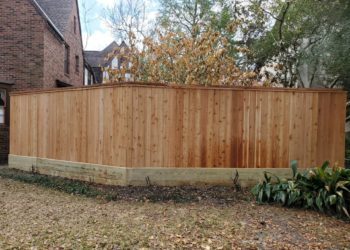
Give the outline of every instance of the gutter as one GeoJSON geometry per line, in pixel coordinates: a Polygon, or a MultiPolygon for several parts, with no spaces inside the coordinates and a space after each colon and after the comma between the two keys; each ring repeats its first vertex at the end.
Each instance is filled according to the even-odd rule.
{"type": "Polygon", "coordinates": [[[63,35],[55,25],[45,12],[42,8],[37,2],[36,0],[32,0],[32,1],[40,11],[47,21],[48,23],[54,30],[62,40],[63,41],[64,41],[64,37],[63,35]]]}

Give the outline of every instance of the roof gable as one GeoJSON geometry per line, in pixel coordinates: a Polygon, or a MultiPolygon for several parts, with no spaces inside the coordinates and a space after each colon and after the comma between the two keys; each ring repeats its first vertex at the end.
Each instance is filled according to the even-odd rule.
{"type": "Polygon", "coordinates": [[[61,40],[65,40],[64,39],[63,35],[50,18],[43,9],[38,3],[36,0],[29,0],[29,1],[35,8],[42,17],[46,20],[48,24],[59,37],[61,40]]]}
{"type": "Polygon", "coordinates": [[[68,28],[68,23],[72,10],[74,6],[74,0],[35,0],[38,4],[43,10],[60,32],[64,34],[68,28]]]}
{"type": "Polygon", "coordinates": [[[121,47],[114,41],[103,50],[101,51],[86,51],[84,52],[85,58],[87,62],[91,67],[95,67],[106,66],[112,62],[111,58],[108,58],[108,55],[113,52],[115,52],[121,47]]]}

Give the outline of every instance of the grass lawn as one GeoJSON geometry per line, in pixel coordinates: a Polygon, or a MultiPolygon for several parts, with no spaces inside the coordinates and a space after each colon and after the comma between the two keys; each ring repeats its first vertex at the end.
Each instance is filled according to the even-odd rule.
{"type": "MultiPolygon", "coordinates": [[[[230,192],[230,189],[219,189],[199,190],[188,188],[177,190],[176,194],[187,192],[191,199],[164,199],[160,201],[153,199],[140,199],[141,196],[154,197],[159,192],[159,197],[174,197],[174,195],[166,196],[161,192],[173,192],[172,189],[142,188],[115,189],[114,193],[121,192],[122,194],[115,202],[98,196],[94,198],[71,194],[38,185],[25,183],[4,177],[0,177],[0,249],[11,249],[16,248],[31,249],[176,249],[345,249],[350,246],[350,223],[311,211],[296,209],[288,209],[277,206],[261,206],[252,201],[249,194],[235,193],[232,189],[230,194],[223,194],[219,192],[230,192]]],[[[0,176],[4,173],[8,170],[0,170],[0,176]]]]}

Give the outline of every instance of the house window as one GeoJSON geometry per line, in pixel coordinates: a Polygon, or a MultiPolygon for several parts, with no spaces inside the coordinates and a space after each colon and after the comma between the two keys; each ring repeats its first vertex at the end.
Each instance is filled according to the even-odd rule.
{"type": "Polygon", "coordinates": [[[77,19],[76,21],[76,16],[74,16],[74,34],[76,34],[77,26],[77,21],[76,23],[77,19]]]}
{"type": "Polygon", "coordinates": [[[4,124],[5,122],[5,117],[6,101],[6,90],[0,89],[0,124],[4,124]]]}
{"type": "Polygon", "coordinates": [[[68,45],[65,45],[65,50],[64,65],[64,70],[65,74],[69,74],[70,60],[69,62],[70,54],[70,49],[68,45]]]}
{"type": "Polygon", "coordinates": [[[79,73],[79,56],[76,55],[75,60],[75,69],[76,73],[79,73]]]}
{"type": "Polygon", "coordinates": [[[112,69],[118,69],[118,59],[116,58],[115,57],[112,61],[112,69]]]}

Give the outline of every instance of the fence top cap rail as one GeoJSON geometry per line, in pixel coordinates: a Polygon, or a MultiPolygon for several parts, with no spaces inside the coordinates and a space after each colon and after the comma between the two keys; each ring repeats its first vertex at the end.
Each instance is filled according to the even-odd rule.
{"type": "Polygon", "coordinates": [[[65,92],[81,90],[86,90],[107,88],[128,87],[134,87],[157,88],[180,89],[190,89],[213,90],[222,90],[245,91],[258,91],[281,92],[312,92],[341,93],[345,93],[347,92],[341,89],[319,88],[293,88],[271,87],[254,87],[232,86],[212,86],[192,85],[188,85],[166,84],[159,83],[129,82],[123,82],[119,83],[98,84],[94,85],[74,87],[58,88],[36,89],[32,90],[23,90],[13,91],[9,94],[12,96],[31,94],[35,94],[55,92],[65,92]]]}

